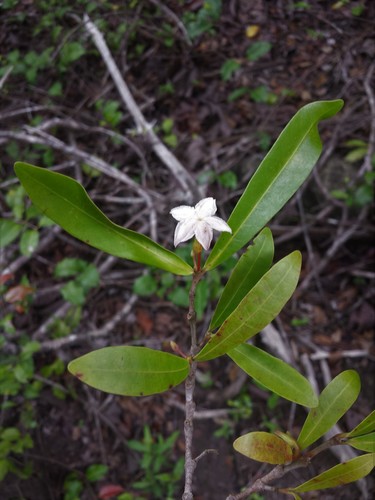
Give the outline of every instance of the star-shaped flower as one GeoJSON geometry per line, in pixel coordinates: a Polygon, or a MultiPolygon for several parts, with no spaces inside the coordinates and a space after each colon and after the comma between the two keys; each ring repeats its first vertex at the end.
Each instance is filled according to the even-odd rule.
{"type": "Polygon", "coordinates": [[[233,232],[228,224],[222,219],[214,215],[217,210],[215,198],[209,197],[201,200],[194,207],[186,206],[178,206],[170,211],[171,215],[178,221],[175,231],[174,238],[174,245],[176,246],[188,240],[194,236],[206,251],[209,249],[213,236],[213,230],[224,232],[233,232]]]}

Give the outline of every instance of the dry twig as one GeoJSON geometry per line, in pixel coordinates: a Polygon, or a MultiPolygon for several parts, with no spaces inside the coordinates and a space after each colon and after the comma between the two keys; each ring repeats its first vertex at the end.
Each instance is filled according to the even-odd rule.
{"type": "Polygon", "coordinates": [[[188,201],[192,201],[194,198],[199,199],[201,194],[195,181],[175,156],[171,152],[160,140],[153,130],[151,124],[146,120],[139,107],[135,101],[115,62],[110,52],[102,34],[86,13],[83,19],[85,29],[90,33],[97,48],[100,53],[107,68],[126,107],[131,114],[135,122],[138,132],[144,134],[148,138],[155,153],[171,172],[175,177],[177,181],[185,192],[190,195],[188,201]]]}

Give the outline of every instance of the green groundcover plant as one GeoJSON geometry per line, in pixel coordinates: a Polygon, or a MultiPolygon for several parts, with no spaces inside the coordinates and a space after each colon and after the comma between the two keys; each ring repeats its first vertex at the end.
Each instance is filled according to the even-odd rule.
{"type": "Polygon", "coordinates": [[[144,396],[167,391],[185,381],[186,411],[184,430],[186,447],[184,500],[193,499],[193,479],[197,464],[210,450],[203,450],[199,456],[193,457],[194,389],[198,364],[226,355],[252,378],[283,398],[311,409],[298,437],[294,437],[285,432],[251,432],[237,438],[234,443],[235,450],[253,460],[276,465],[271,471],[239,493],[231,495],[227,499],[247,498],[253,492],[271,490],[290,495],[298,499],[302,493],[341,485],[355,481],[369,474],[374,466],[375,411],[351,431],[338,435],[316,446],[316,442],[349,410],[360,392],[359,375],[353,369],[342,372],[317,396],[306,378],[288,364],[251,344],[249,340],[276,318],[296,288],[301,270],[301,253],[295,251],[273,264],[274,248],[272,233],[266,225],[294,194],[309,175],[322,150],[318,127],[319,122],[336,114],[343,106],[342,100],[313,102],[300,109],[285,128],[250,180],[227,222],[216,216],[216,201],[209,197],[199,201],[194,207],[182,206],[171,209],[171,215],[178,221],[174,239],[175,247],[193,238],[192,249],[193,265],[146,236],[114,224],[93,203],[81,185],[69,177],[22,162],[16,162],[15,172],[34,204],[47,216],[72,235],[90,245],[115,256],[158,268],[177,275],[191,276],[187,321],[190,326],[190,349],[186,354],[178,344],[171,342],[171,353],[138,346],[109,346],[86,354],[70,362],[68,370],[84,383],[101,391],[125,396],[144,396]],[[232,271],[203,337],[198,339],[196,321],[196,287],[213,269],[247,246],[232,271]],[[281,489],[268,485],[297,467],[307,466],[316,455],[329,447],[345,444],[365,453],[332,468],[302,484],[281,489]],[[210,249],[214,231],[222,232],[205,260],[204,253],[210,249]]]}

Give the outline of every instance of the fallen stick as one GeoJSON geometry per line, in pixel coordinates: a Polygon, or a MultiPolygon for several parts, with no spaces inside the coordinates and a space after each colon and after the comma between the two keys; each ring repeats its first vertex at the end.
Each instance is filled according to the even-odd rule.
{"type": "Polygon", "coordinates": [[[198,200],[202,197],[196,182],[179,161],[161,141],[152,129],[152,124],[147,121],[141,111],[134,99],[115,62],[110,52],[102,34],[86,13],[83,18],[85,28],[91,36],[101,56],[126,107],[132,116],[135,122],[137,131],[143,134],[148,138],[155,153],[164,164],[172,173],[181,187],[188,195],[188,201],[192,201],[194,198],[198,200]]]}

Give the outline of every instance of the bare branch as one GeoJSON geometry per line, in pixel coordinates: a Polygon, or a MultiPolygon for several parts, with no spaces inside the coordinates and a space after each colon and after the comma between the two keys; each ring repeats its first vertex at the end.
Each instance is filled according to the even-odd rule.
{"type": "MultiPolygon", "coordinates": [[[[325,255],[316,266],[305,278],[299,287],[299,290],[303,291],[308,288],[313,278],[319,275],[326,267],[336,253],[343,244],[350,239],[360,226],[368,213],[368,210],[365,206],[361,211],[355,223],[351,225],[348,229],[344,230],[344,225],[342,221],[341,225],[330,248],[326,251],[325,255]]],[[[344,217],[345,219],[345,212],[344,217]]]]}
{"type": "Polygon", "coordinates": [[[25,132],[21,131],[16,132],[5,130],[0,130],[0,144],[9,139],[14,139],[33,144],[43,144],[57,150],[61,151],[70,156],[77,158],[95,168],[108,176],[117,180],[127,185],[136,192],[144,199],[149,211],[151,235],[155,241],[157,234],[156,227],[156,212],[149,193],[127,175],[123,172],[117,169],[97,156],[87,153],[75,146],[69,145],[38,128],[26,126],[25,132]]]}
{"type": "Polygon", "coordinates": [[[0,90],[3,87],[6,82],[6,81],[10,75],[13,70],[13,66],[10,66],[6,71],[0,80],[0,90]]]}
{"type": "MultiPolygon", "coordinates": [[[[85,336],[89,335],[89,338],[106,337],[126,315],[128,315],[138,298],[134,293],[125,303],[121,309],[107,322],[100,328],[92,330],[87,334],[85,332],[85,336]]],[[[74,343],[80,340],[81,336],[78,332],[77,334],[72,334],[62,338],[52,340],[48,340],[41,343],[41,351],[56,350],[74,343]]],[[[64,304],[58,312],[59,316],[64,312],[66,304],[64,304]]]]}
{"type": "Polygon", "coordinates": [[[199,199],[201,196],[196,182],[179,161],[161,141],[152,129],[152,125],[148,123],[134,99],[115,62],[110,52],[102,34],[91,20],[86,13],[83,19],[86,30],[90,33],[97,48],[100,53],[107,68],[126,107],[131,114],[135,122],[137,129],[148,137],[154,151],[160,159],[172,173],[184,191],[190,194],[190,200],[194,198],[199,199]]]}
{"type": "Polygon", "coordinates": [[[370,132],[367,151],[366,156],[364,160],[363,166],[360,170],[359,175],[366,171],[370,172],[372,167],[371,162],[372,156],[375,150],[375,98],[373,90],[373,86],[371,83],[373,76],[375,68],[374,62],[370,67],[364,82],[364,86],[367,96],[369,104],[371,116],[370,125],[370,132]]]}

